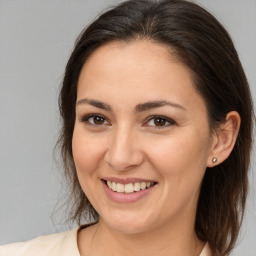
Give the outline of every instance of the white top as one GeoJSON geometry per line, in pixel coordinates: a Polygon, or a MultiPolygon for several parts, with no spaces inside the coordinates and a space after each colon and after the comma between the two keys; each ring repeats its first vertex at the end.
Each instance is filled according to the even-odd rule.
{"type": "MultiPolygon", "coordinates": [[[[77,228],[69,231],[50,235],[42,236],[25,242],[21,242],[9,244],[0,247],[0,256],[80,256],[77,244],[77,235],[79,228],[77,228]]],[[[199,256],[211,256],[210,249],[207,243],[199,256]]]]}

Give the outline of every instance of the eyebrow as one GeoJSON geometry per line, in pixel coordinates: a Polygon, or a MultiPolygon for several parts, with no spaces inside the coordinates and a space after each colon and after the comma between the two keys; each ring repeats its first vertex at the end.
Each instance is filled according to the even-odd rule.
{"type": "MultiPolygon", "coordinates": [[[[135,112],[143,112],[151,109],[158,108],[165,106],[169,106],[185,111],[186,109],[181,105],[168,101],[164,100],[161,100],[157,101],[152,101],[143,103],[136,105],[135,110],[135,112]]],[[[83,98],[85,99],[82,99],[77,102],[77,106],[83,104],[88,104],[101,109],[105,110],[109,112],[112,112],[112,110],[111,106],[107,104],[97,100],[93,99],[83,98]]]]}
{"type": "Polygon", "coordinates": [[[110,112],[112,111],[112,107],[111,109],[110,105],[107,104],[97,100],[85,98],[83,99],[82,99],[77,102],[77,106],[83,104],[88,104],[93,106],[97,108],[99,108],[110,112]]]}
{"type": "Polygon", "coordinates": [[[156,108],[157,108],[165,106],[169,106],[180,109],[185,111],[186,109],[182,106],[176,103],[171,102],[169,101],[161,100],[159,101],[153,101],[147,102],[140,104],[138,104],[135,108],[135,112],[141,112],[156,108]]]}

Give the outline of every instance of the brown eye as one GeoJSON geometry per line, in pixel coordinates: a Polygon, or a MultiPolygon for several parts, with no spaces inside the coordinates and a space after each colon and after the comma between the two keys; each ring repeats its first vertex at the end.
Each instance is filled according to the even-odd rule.
{"type": "Polygon", "coordinates": [[[167,121],[166,119],[160,118],[155,118],[154,121],[155,126],[165,126],[167,121]]]}
{"type": "Polygon", "coordinates": [[[176,124],[176,122],[171,119],[164,116],[151,116],[150,119],[148,119],[147,123],[144,125],[147,126],[158,128],[163,128],[171,126],[176,124]]]}
{"type": "Polygon", "coordinates": [[[86,116],[81,119],[81,122],[88,123],[86,124],[97,126],[105,125],[109,125],[109,123],[103,116],[95,114],[90,114],[86,116]]]}
{"type": "Polygon", "coordinates": [[[104,123],[105,119],[103,117],[99,116],[95,116],[93,119],[94,124],[99,125],[105,124],[104,123]]]}

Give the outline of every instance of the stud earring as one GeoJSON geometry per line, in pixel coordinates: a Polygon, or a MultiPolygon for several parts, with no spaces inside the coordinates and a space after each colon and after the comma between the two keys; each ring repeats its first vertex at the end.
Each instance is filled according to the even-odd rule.
{"type": "Polygon", "coordinates": [[[217,158],[215,156],[212,160],[213,163],[216,163],[217,162],[217,158]]]}

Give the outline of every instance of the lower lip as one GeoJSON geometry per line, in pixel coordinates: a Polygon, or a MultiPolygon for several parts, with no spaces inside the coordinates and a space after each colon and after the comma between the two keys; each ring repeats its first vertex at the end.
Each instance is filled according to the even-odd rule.
{"type": "Polygon", "coordinates": [[[120,193],[112,191],[106,184],[104,181],[102,181],[104,189],[107,195],[112,201],[122,203],[128,203],[135,202],[141,199],[151,192],[154,189],[155,185],[154,185],[147,189],[138,191],[139,192],[127,193],[120,193]]]}

